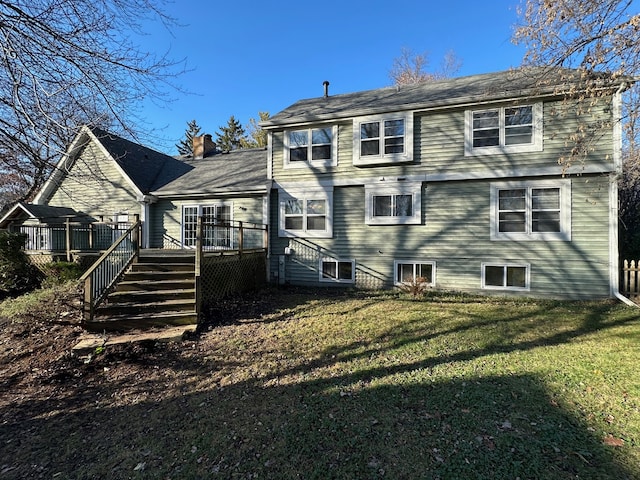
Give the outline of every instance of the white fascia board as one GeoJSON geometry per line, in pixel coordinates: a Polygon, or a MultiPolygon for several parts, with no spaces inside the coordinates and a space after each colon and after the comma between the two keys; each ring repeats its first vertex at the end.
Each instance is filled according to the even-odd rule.
{"type": "Polygon", "coordinates": [[[253,189],[235,190],[223,190],[201,191],[186,192],[182,191],[155,192],[151,192],[151,195],[160,199],[197,199],[223,197],[243,197],[267,195],[268,191],[267,187],[257,187],[253,189]]]}
{"type": "Polygon", "coordinates": [[[0,219],[0,225],[4,224],[4,222],[8,220],[14,213],[15,211],[19,209],[23,211],[32,219],[36,218],[20,203],[19,203],[15,205],[0,219]]]}

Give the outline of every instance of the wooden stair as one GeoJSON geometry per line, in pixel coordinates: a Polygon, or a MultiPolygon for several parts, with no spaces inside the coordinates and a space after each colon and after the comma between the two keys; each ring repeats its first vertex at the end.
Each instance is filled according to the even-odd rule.
{"type": "Polygon", "coordinates": [[[195,282],[194,273],[195,265],[193,252],[173,251],[146,251],[142,250],[137,262],[133,264],[116,287],[98,308],[93,321],[86,324],[86,329],[94,331],[124,331],[134,329],[146,329],[155,327],[197,324],[195,282]]]}

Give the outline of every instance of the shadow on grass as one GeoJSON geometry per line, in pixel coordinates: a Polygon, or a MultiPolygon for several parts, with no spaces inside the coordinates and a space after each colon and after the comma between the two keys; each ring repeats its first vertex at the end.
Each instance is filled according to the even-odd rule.
{"type": "Polygon", "coordinates": [[[396,479],[439,478],[632,479],[640,473],[616,462],[616,452],[591,435],[586,426],[554,403],[536,377],[526,375],[436,383],[416,383],[403,386],[359,383],[346,386],[349,378],[333,379],[267,388],[247,383],[119,408],[94,408],[86,401],[75,410],[57,410],[41,416],[0,425],[0,479],[46,478],[84,479],[93,478],[273,478],[335,479],[352,478],[392,478],[396,479]]]}
{"type": "MultiPolygon", "coordinates": [[[[94,367],[95,382],[67,390],[68,396],[18,403],[0,422],[0,479],[49,478],[82,479],[98,478],[191,479],[211,478],[396,479],[631,479],[640,477],[640,467],[627,465],[626,448],[607,446],[584,422],[555,401],[540,378],[531,374],[489,375],[447,380],[430,376],[429,368],[457,362],[462,363],[490,355],[565,343],[595,331],[637,320],[637,314],[609,319],[607,304],[597,304],[582,320],[560,331],[540,325],[542,316],[571,315],[571,305],[544,303],[516,315],[505,308],[496,319],[470,316],[463,302],[425,332],[425,323],[409,320],[366,341],[356,340],[325,349],[318,358],[283,363],[274,373],[254,377],[234,378],[234,372],[245,373],[251,365],[219,355],[211,363],[196,355],[185,357],[179,349],[163,351],[156,357],[150,351],[122,359],[137,368],[138,380],[101,376],[99,364],[94,367]],[[450,352],[444,351],[400,364],[367,364],[367,358],[406,346],[419,346],[448,335],[456,335],[497,322],[513,323],[502,337],[478,345],[466,344],[450,352]],[[179,381],[164,382],[163,371],[179,371],[179,381]]],[[[305,313],[304,301],[320,301],[303,295],[270,310],[265,324],[305,313]]],[[[368,297],[364,303],[336,308],[342,314],[365,314],[376,297],[368,297]]],[[[238,315],[227,323],[260,322],[234,307],[238,315]]],[[[57,379],[74,384],[74,371],[68,371],[69,378],[57,379]]],[[[270,352],[255,350],[254,356],[270,352]]]]}

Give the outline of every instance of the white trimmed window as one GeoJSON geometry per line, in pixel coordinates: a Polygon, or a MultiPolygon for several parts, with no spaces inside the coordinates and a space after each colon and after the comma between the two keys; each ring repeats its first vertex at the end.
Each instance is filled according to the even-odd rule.
{"type": "Polygon", "coordinates": [[[421,224],[421,200],[422,182],[410,182],[408,183],[399,183],[392,185],[388,185],[370,184],[365,186],[365,223],[369,225],[414,224],[421,224]]]}
{"type": "Polygon", "coordinates": [[[197,229],[197,220],[199,216],[202,217],[202,244],[204,248],[211,249],[228,249],[233,248],[233,241],[231,229],[232,213],[232,203],[225,203],[209,205],[185,205],[182,209],[182,242],[184,247],[188,248],[192,248],[196,246],[197,229]]]}
{"type": "Polygon", "coordinates": [[[320,274],[319,278],[320,282],[347,283],[355,283],[355,260],[341,260],[330,258],[322,258],[320,262],[319,270],[320,274]]]}
{"type": "Polygon", "coordinates": [[[394,284],[399,286],[409,284],[413,284],[419,282],[428,286],[434,286],[435,282],[436,266],[435,262],[429,262],[409,260],[394,260],[394,272],[395,270],[394,284]]]}
{"type": "Polygon", "coordinates": [[[287,131],[284,134],[284,168],[306,168],[310,166],[333,166],[337,165],[337,126],[327,126],[329,127],[309,128],[287,131]]]}
{"type": "Polygon", "coordinates": [[[332,191],[322,190],[306,190],[284,191],[280,190],[279,217],[279,237],[301,237],[332,238],[332,191]]]}
{"type": "Polygon", "coordinates": [[[353,165],[365,165],[386,164],[413,161],[413,115],[411,111],[397,114],[361,117],[354,119],[353,160],[353,165]]]}
{"type": "Polygon", "coordinates": [[[530,268],[528,264],[504,264],[482,263],[482,289],[513,290],[529,290],[530,280],[530,268]]]}
{"type": "Polygon", "coordinates": [[[542,124],[543,107],[541,102],[531,105],[513,106],[479,110],[469,110],[465,112],[465,155],[526,152],[539,151],[543,150],[543,137],[542,124]]]}
{"type": "Polygon", "coordinates": [[[490,220],[491,240],[554,240],[571,241],[571,184],[569,179],[553,181],[525,182],[502,182],[492,183],[490,196],[491,208],[490,220]]]}

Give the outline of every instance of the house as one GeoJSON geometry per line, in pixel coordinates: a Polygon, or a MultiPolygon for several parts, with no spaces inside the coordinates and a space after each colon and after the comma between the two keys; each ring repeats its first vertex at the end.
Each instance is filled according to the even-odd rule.
{"type": "MultiPolygon", "coordinates": [[[[33,245],[40,250],[55,250],[58,243],[39,241],[29,226],[61,225],[67,217],[76,225],[76,233],[87,225],[102,224],[110,232],[120,225],[128,225],[137,217],[142,223],[142,248],[192,248],[195,243],[196,218],[202,214],[205,219],[231,223],[239,221],[266,224],[268,187],[266,179],[266,151],[262,149],[243,150],[222,154],[218,153],[209,135],[198,137],[194,146],[194,158],[174,158],[97,128],[83,127],[31,204],[22,203],[15,206],[0,220],[0,228],[20,228],[29,234],[28,246],[33,245]]],[[[234,248],[234,239],[220,230],[215,232],[216,238],[208,238],[212,246],[234,248]]],[[[88,241],[76,241],[77,250],[87,250],[88,241]]],[[[106,249],[114,240],[110,235],[107,242],[99,242],[99,249],[106,249]]]]}
{"type": "MultiPolygon", "coordinates": [[[[260,124],[268,132],[269,148],[218,153],[209,135],[195,138],[193,158],[173,158],[96,128],[83,128],[31,205],[19,204],[0,220],[0,228],[46,223],[55,214],[76,222],[101,220],[116,225],[138,217],[142,225],[142,247],[154,249],[189,249],[195,247],[198,216],[211,224],[241,222],[270,225],[268,275],[271,283],[323,287],[388,288],[410,284],[461,291],[569,298],[604,298],[618,295],[617,176],[621,170],[620,95],[626,86],[625,79],[600,78],[598,97],[581,104],[565,92],[581,92],[581,79],[574,70],[547,70],[547,84],[537,82],[540,69],[522,69],[330,96],[327,82],[322,96],[296,102],[260,124]],[[569,155],[578,142],[585,152],[574,164],[559,165],[558,159],[569,155]]],[[[234,249],[239,239],[214,226],[203,232],[205,248],[234,249]]]]}
{"type": "Polygon", "coordinates": [[[541,70],[523,69],[331,96],[326,81],[324,95],[296,102],[260,125],[268,132],[268,176],[271,181],[270,280],[283,284],[380,288],[417,282],[431,287],[479,293],[517,294],[542,297],[599,298],[615,296],[618,288],[617,209],[617,176],[621,170],[620,92],[626,87],[622,80],[601,80],[601,96],[581,108],[565,94],[571,89],[580,92],[580,78],[575,71],[550,70],[546,87],[534,82],[541,70]],[[558,159],[566,155],[583,132],[594,140],[574,165],[559,165],[558,159]]]}

